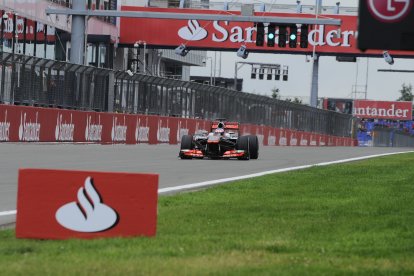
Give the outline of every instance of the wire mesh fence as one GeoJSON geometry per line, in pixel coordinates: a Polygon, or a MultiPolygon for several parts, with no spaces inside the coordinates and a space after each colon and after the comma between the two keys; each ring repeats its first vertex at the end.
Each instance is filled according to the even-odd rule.
{"type": "Polygon", "coordinates": [[[7,53],[0,53],[0,103],[20,105],[41,106],[84,110],[107,111],[136,114],[148,114],[212,120],[219,118],[260,125],[266,125],[281,128],[292,129],[339,136],[350,137],[353,124],[352,116],[275,99],[265,96],[246,93],[224,88],[211,86],[190,82],[122,71],[116,71],[88,66],[79,65],[27,56],[7,53]]]}
{"type": "Polygon", "coordinates": [[[373,132],[373,146],[382,147],[414,147],[414,137],[408,133],[405,133],[399,130],[394,129],[390,128],[375,128],[373,132]]]}
{"type": "Polygon", "coordinates": [[[1,82],[0,93],[0,102],[8,104],[39,106],[103,111],[107,108],[106,104],[108,87],[108,76],[112,71],[103,69],[73,64],[29,56],[6,53],[0,53],[0,78],[1,82]]]}

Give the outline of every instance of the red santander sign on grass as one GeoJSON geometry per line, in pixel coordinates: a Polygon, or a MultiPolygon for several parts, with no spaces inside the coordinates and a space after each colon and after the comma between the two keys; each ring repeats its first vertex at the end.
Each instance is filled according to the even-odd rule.
{"type": "Polygon", "coordinates": [[[355,100],[353,108],[353,115],[359,118],[371,118],[380,119],[403,120],[412,120],[412,103],[407,101],[381,101],[359,100],[355,100]]]}
{"type": "Polygon", "coordinates": [[[118,173],[100,172],[33,169],[19,169],[17,213],[16,222],[16,238],[58,239],[81,238],[125,237],[136,236],[154,236],[156,232],[158,186],[158,175],[151,174],[118,173]]]}

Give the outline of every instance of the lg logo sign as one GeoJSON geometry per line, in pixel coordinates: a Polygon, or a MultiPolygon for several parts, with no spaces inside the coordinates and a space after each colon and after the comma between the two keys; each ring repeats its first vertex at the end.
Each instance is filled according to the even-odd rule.
{"type": "Polygon", "coordinates": [[[392,23],[393,22],[398,22],[402,20],[410,13],[412,5],[413,0],[367,0],[368,8],[372,16],[378,20],[384,22],[392,23]]]}

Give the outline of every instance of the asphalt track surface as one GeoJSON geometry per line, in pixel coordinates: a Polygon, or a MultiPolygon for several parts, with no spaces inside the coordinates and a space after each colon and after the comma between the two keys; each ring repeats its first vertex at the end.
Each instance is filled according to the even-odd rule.
{"type": "MultiPolygon", "coordinates": [[[[284,147],[270,146],[261,148],[259,159],[247,161],[231,160],[180,160],[178,157],[179,145],[148,145],[144,144],[132,145],[61,144],[15,143],[0,143],[0,212],[16,210],[18,168],[38,168],[116,172],[154,173],[159,174],[159,188],[164,188],[257,173],[273,170],[345,159],[393,152],[410,151],[414,148],[383,148],[351,147],[284,147]]],[[[0,226],[15,222],[15,215],[9,216],[0,216],[0,226]]]]}

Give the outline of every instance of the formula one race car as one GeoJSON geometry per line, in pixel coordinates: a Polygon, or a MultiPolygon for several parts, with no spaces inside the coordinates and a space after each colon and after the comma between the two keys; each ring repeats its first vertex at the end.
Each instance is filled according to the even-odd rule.
{"type": "Polygon", "coordinates": [[[258,159],[259,151],[259,145],[257,136],[251,135],[239,136],[239,123],[235,122],[226,122],[222,120],[213,121],[211,125],[211,132],[205,131],[194,135],[186,135],[182,136],[179,157],[182,159],[202,158],[206,157],[212,159],[223,159],[236,158],[240,160],[258,159]]]}

